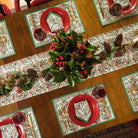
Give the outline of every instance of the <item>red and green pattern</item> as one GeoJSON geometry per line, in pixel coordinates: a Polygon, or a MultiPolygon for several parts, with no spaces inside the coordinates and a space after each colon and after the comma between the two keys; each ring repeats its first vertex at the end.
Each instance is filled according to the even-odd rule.
{"type": "Polygon", "coordinates": [[[134,113],[137,112],[138,112],[138,71],[133,73],[132,73],[121,77],[121,80],[123,85],[129,101],[132,109],[134,113]]]}
{"type": "MultiPolygon", "coordinates": [[[[73,93],[56,98],[52,100],[55,111],[59,122],[62,133],[64,136],[81,130],[86,129],[90,127],[92,127],[99,124],[116,119],[116,118],[112,109],[112,107],[109,100],[107,95],[103,98],[99,99],[95,99],[92,95],[92,91],[95,86],[94,86],[92,86],[92,87],[78,91],[73,93]],[[73,98],[78,95],[82,95],[80,94],[86,94],[91,96],[98,102],[100,110],[100,114],[98,119],[97,119],[95,123],[87,127],[82,127],[73,123],[70,119],[67,108],[69,104],[69,103],[72,99],[73,98]]],[[[100,86],[104,87],[103,83],[98,85],[96,85],[96,86],[100,86]]]]}
{"type": "Polygon", "coordinates": [[[6,58],[7,57],[12,56],[16,54],[14,49],[13,44],[10,37],[7,26],[5,21],[1,21],[0,24],[0,59],[6,58]]]}

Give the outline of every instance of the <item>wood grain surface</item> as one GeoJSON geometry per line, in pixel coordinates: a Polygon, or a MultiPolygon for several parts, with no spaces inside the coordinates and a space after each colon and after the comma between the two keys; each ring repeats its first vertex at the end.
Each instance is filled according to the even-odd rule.
{"type": "MultiPolygon", "coordinates": [[[[121,76],[137,71],[138,71],[138,65],[134,65],[129,67],[100,76],[87,80],[82,84],[77,85],[73,88],[69,87],[69,86],[61,88],[57,90],[27,99],[10,105],[6,106],[0,108],[0,116],[31,106],[33,107],[40,129],[43,138],[61,138],[63,137],[59,126],[53,106],[51,100],[54,98],[70,93],[101,83],[104,83],[106,89],[112,106],[117,119],[103,124],[98,125],[82,131],[66,136],[64,137],[71,138],[80,138],[85,135],[93,133],[112,126],[132,120],[138,118],[138,113],[133,113],[128,100],[124,89],[120,79],[121,76]]],[[[16,53],[16,55],[7,58],[0,61],[0,65],[1,65],[38,53],[45,51],[49,49],[49,45],[44,46],[36,49],[33,44],[27,24],[25,19],[24,14],[40,9],[63,2],[65,0],[54,0],[50,2],[34,8],[13,14],[0,19],[1,20],[6,20],[6,21],[16,53]]],[[[84,37],[88,36],[90,37],[99,34],[125,26],[131,24],[138,22],[138,16],[134,16],[112,24],[102,27],[92,0],[75,0],[79,13],[83,23],[86,30],[84,37]]]]}

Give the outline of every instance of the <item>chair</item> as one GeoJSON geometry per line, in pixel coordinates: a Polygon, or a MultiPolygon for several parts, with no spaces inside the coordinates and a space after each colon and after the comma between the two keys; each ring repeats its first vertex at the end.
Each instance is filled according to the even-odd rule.
{"type": "Polygon", "coordinates": [[[5,4],[0,3],[0,17],[4,17],[4,16],[12,14],[11,13],[11,12],[7,5],[5,4]]]}
{"type": "MultiPolygon", "coordinates": [[[[37,6],[50,1],[52,0],[32,0],[34,1],[30,0],[25,0],[27,4],[28,9],[29,8],[37,6]],[[31,3],[31,1],[32,1],[32,2],[31,3]]],[[[14,0],[14,3],[16,12],[17,12],[21,11],[20,6],[20,0],[14,0]]]]}
{"type": "Polygon", "coordinates": [[[138,131],[138,119],[130,121],[129,122],[130,124],[137,133],[138,131]]]}

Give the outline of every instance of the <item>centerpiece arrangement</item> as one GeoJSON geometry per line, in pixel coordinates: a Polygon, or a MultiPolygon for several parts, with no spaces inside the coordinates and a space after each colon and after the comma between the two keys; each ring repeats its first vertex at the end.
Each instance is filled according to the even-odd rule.
{"type": "Polygon", "coordinates": [[[48,53],[50,57],[47,62],[51,65],[50,66],[49,68],[42,71],[42,75],[45,79],[47,81],[53,78],[53,82],[59,83],[64,81],[67,79],[68,84],[73,87],[75,84],[76,83],[82,83],[84,78],[85,79],[88,78],[89,74],[90,75],[94,64],[102,63],[101,61],[97,59],[95,54],[98,49],[98,47],[96,47],[90,44],[87,40],[85,41],[83,41],[83,36],[73,31],[70,31],[70,33],[66,33],[65,31],[59,31],[61,32],[57,33],[48,52],[48,53]]]}
{"type": "Polygon", "coordinates": [[[49,68],[43,70],[41,75],[45,78],[46,82],[53,78],[53,82],[59,83],[64,81],[67,80],[68,84],[73,87],[76,83],[82,83],[84,79],[87,79],[90,74],[93,67],[93,65],[102,63],[103,60],[109,60],[113,58],[114,57],[118,57],[122,56],[125,52],[126,48],[127,45],[123,45],[122,43],[123,39],[123,35],[121,34],[120,34],[116,37],[114,42],[114,46],[111,46],[109,43],[105,42],[103,43],[104,47],[104,50],[100,52],[96,52],[98,51],[98,45],[97,47],[92,45],[86,40],[84,42],[83,36],[73,31],[71,31],[68,33],[64,31],[60,31],[60,32],[56,34],[48,52],[48,53],[50,57],[48,60],[49,65],[50,64],[49,68]]]}

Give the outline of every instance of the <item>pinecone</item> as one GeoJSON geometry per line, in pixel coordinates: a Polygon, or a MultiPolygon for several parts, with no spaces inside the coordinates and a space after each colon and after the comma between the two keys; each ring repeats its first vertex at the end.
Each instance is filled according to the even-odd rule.
{"type": "Polygon", "coordinates": [[[121,49],[114,51],[114,53],[115,57],[119,57],[123,56],[124,52],[124,50],[122,49],[121,49]]]}
{"type": "Polygon", "coordinates": [[[37,76],[37,72],[33,69],[31,68],[27,70],[28,75],[32,76],[30,77],[36,78],[37,76]]]}
{"type": "Polygon", "coordinates": [[[132,48],[134,49],[138,49],[138,41],[137,41],[133,44],[132,48]]]}
{"type": "Polygon", "coordinates": [[[121,49],[121,44],[123,39],[123,35],[121,34],[120,34],[118,35],[117,36],[115,40],[115,44],[116,46],[120,46],[121,49]]]}
{"type": "Polygon", "coordinates": [[[105,42],[104,43],[104,47],[105,51],[109,52],[107,53],[111,52],[111,45],[109,43],[105,42]]]}
{"type": "Polygon", "coordinates": [[[75,60],[79,59],[79,54],[76,52],[74,50],[72,54],[73,60],[75,60]]]}
{"type": "Polygon", "coordinates": [[[45,77],[45,81],[48,81],[52,79],[54,77],[48,73],[47,73],[45,77]]]}
{"type": "Polygon", "coordinates": [[[104,51],[102,51],[102,54],[101,54],[99,59],[102,60],[104,60],[106,57],[107,53],[104,51]]]}
{"type": "Polygon", "coordinates": [[[18,87],[22,87],[24,85],[25,79],[26,78],[23,77],[19,78],[16,82],[16,86],[18,87]]]}

